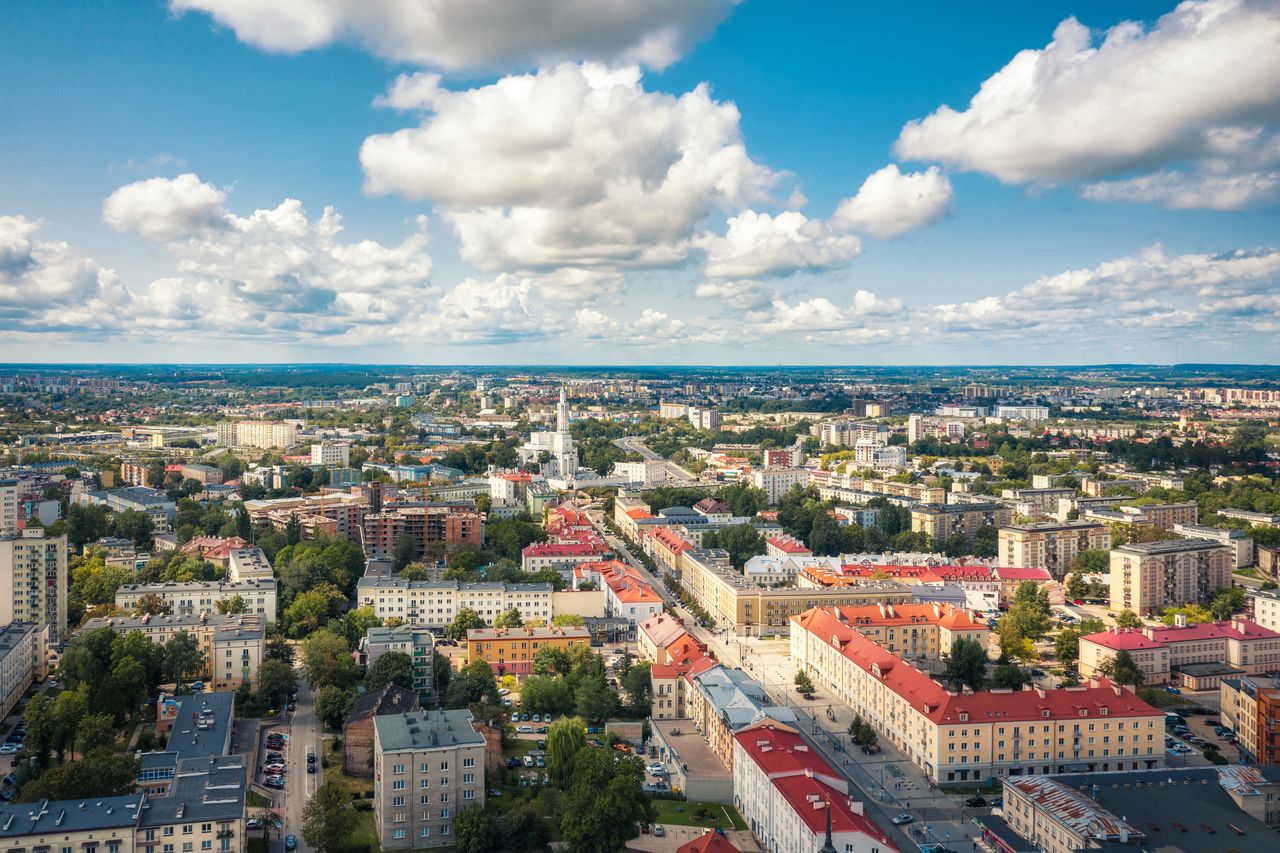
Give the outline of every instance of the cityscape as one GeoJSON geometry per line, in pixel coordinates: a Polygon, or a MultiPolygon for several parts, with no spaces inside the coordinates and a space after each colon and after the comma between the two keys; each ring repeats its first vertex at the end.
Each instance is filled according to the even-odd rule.
{"type": "Polygon", "coordinates": [[[1058,0],[1035,4],[782,4],[765,0],[275,0],[150,0],[75,8],[15,0],[0,15],[0,411],[0,840],[8,853],[626,853],[1268,853],[1280,848],[1280,176],[1280,6],[1270,0],[1058,0]]]}

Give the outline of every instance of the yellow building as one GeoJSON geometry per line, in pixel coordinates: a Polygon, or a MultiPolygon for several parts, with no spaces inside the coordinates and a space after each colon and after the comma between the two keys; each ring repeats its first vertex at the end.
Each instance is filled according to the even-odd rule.
{"type": "Polygon", "coordinates": [[[1086,549],[1109,549],[1111,545],[1111,531],[1105,524],[1087,521],[1067,521],[1063,522],[1042,522],[1001,527],[998,533],[998,564],[1003,567],[1035,567],[1049,569],[1055,578],[1063,578],[1077,555],[1086,549]]]}
{"type": "Polygon", "coordinates": [[[538,650],[546,648],[558,648],[568,651],[575,646],[590,646],[590,633],[586,628],[564,627],[526,627],[472,629],[467,632],[467,662],[483,660],[489,663],[499,677],[509,673],[522,678],[530,673],[533,660],[538,650]]]}
{"type": "Polygon", "coordinates": [[[1011,524],[1013,514],[1011,508],[992,502],[959,504],[923,504],[911,508],[912,531],[925,533],[935,540],[944,540],[953,535],[959,534],[972,544],[979,528],[989,525],[1001,527],[1011,524]]]}

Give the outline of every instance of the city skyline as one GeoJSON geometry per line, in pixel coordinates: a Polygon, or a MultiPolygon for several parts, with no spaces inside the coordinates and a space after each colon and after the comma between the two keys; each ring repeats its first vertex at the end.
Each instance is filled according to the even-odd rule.
{"type": "Polygon", "coordinates": [[[1056,2],[1009,10],[926,4],[907,17],[894,9],[790,9],[760,0],[630,4],[544,0],[503,16],[495,3],[274,3],[270,8],[213,0],[171,0],[61,15],[40,3],[16,2],[0,13],[1,103],[15,120],[0,125],[0,306],[5,320],[0,359],[14,362],[599,365],[1061,365],[1279,362],[1280,248],[1275,237],[1280,186],[1280,10],[1266,2],[1056,2]]]}

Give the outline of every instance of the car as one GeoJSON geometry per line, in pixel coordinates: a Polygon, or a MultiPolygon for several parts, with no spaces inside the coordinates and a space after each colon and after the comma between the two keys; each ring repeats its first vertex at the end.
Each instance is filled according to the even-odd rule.
{"type": "Polygon", "coordinates": [[[306,759],[309,764],[314,764],[316,761],[316,757],[315,753],[308,753],[306,759]]]}
{"type": "Polygon", "coordinates": [[[546,749],[546,741],[541,739],[537,741],[537,747],[540,749],[546,749]]]}
{"type": "Polygon", "coordinates": [[[1173,695],[1181,695],[1181,690],[1171,685],[1166,685],[1164,688],[1166,692],[1167,692],[1173,695]]]}
{"type": "Polygon", "coordinates": [[[310,774],[316,774],[316,765],[313,763],[307,765],[306,773],[310,774]]]}
{"type": "Polygon", "coordinates": [[[549,727],[545,726],[540,726],[534,729],[534,732],[538,734],[549,734],[549,727]]]}
{"type": "Polygon", "coordinates": [[[511,691],[507,688],[500,688],[498,691],[498,695],[504,697],[509,695],[511,691]]]}
{"type": "Polygon", "coordinates": [[[615,655],[619,655],[624,654],[624,650],[620,648],[613,648],[610,653],[615,655]]]}
{"type": "Polygon", "coordinates": [[[262,784],[266,787],[279,790],[283,789],[285,786],[283,779],[273,777],[264,780],[262,784]]]}
{"type": "Polygon", "coordinates": [[[1207,726],[1212,726],[1216,728],[1220,728],[1221,724],[1219,720],[1214,718],[1209,718],[1204,721],[1207,726]]]}
{"type": "Polygon", "coordinates": [[[989,800],[987,804],[993,808],[1003,807],[1003,797],[996,797],[989,800]]]}
{"type": "Polygon", "coordinates": [[[527,734],[534,733],[533,727],[526,725],[521,725],[516,728],[517,733],[522,734],[527,734]]]}
{"type": "Polygon", "coordinates": [[[5,744],[0,746],[0,755],[12,755],[19,752],[19,748],[14,744],[5,744]]]}
{"type": "Polygon", "coordinates": [[[523,764],[526,768],[530,768],[534,767],[534,760],[532,756],[526,754],[522,760],[523,764]]]}
{"type": "Polygon", "coordinates": [[[903,812],[892,818],[891,821],[894,825],[904,825],[914,821],[914,817],[910,813],[903,812]]]}
{"type": "Polygon", "coordinates": [[[284,761],[284,757],[283,754],[275,751],[268,751],[266,755],[266,763],[280,763],[284,761]]]}
{"type": "Polygon", "coordinates": [[[668,772],[666,768],[663,764],[655,762],[646,767],[648,773],[655,776],[665,776],[668,772]]]}
{"type": "Polygon", "coordinates": [[[502,700],[502,704],[507,708],[511,708],[513,704],[511,699],[507,698],[502,700]]]}
{"type": "Polygon", "coordinates": [[[538,768],[542,768],[546,766],[545,759],[543,755],[540,754],[535,757],[535,763],[538,768]]]}
{"type": "Polygon", "coordinates": [[[15,791],[12,789],[6,789],[0,792],[0,800],[7,802],[13,799],[15,795],[15,791]]]}
{"type": "Polygon", "coordinates": [[[4,777],[3,782],[4,785],[12,785],[16,783],[16,776],[14,773],[10,773],[4,777]]]}
{"type": "Polygon", "coordinates": [[[276,775],[283,774],[286,769],[286,765],[282,763],[273,763],[264,765],[264,771],[270,774],[276,775]]]}
{"type": "Polygon", "coordinates": [[[965,805],[972,808],[978,808],[985,807],[987,804],[986,800],[980,795],[975,795],[970,797],[965,801],[965,805]]]}
{"type": "Polygon", "coordinates": [[[252,818],[247,820],[245,826],[247,830],[263,829],[266,823],[262,820],[257,818],[252,818]]]}
{"type": "Polygon", "coordinates": [[[535,713],[532,717],[532,721],[535,722],[541,722],[541,715],[537,713],[535,713]]]}
{"type": "Polygon", "coordinates": [[[286,851],[292,851],[297,849],[297,840],[295,836],[291,834],[285,836],[285,847],[286,851]]]}
{"type": "Polygon", "coordinates": [[[543,714],[543,723],[551,723],[553,719],[552,714],[543,714]]]}
{"type": "Polygon", "coordinates": [[[656,837],[665,837],[665,828],[661,825],[654,825],[652,834],[656,837]]]}
{"type": "Polygon", "coordinates": [[[1029,673],[1034,677],[1041,677],[1045,676],[1045,671],[1037,668],[1032,668],[1029,673]]]}

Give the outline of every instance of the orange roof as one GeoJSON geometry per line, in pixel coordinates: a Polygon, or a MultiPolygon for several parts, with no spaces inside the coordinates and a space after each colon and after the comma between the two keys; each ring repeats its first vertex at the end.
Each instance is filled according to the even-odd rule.
{"type": "MultiPolygon", "coordinates": [[[[973,619],[967,610],[944,604],[921,603],[917,604],[895,604],[833,607],[818,609],[828,611],[845,624],[855,628],[860,625],[872,627],[918,624],[937,624],[952,630],[989,631],[987,625],[973,619]]],[[[815,611],[807,611],[802,617],[815,611]]]]}
{"type": "Polygon", "coordinates": [[[730,842],[725,837],[715,830],[711,830],[704,835],[677,848],[675,853],[740,853],[739,849],[730,842]]]}
{"type": "Polygon", "coordinates": [[[634,520],[645,518],[652,518],[656,517],[645,509],[635,508],[626,511],[626,515],[630,518],[634,520]]]}

